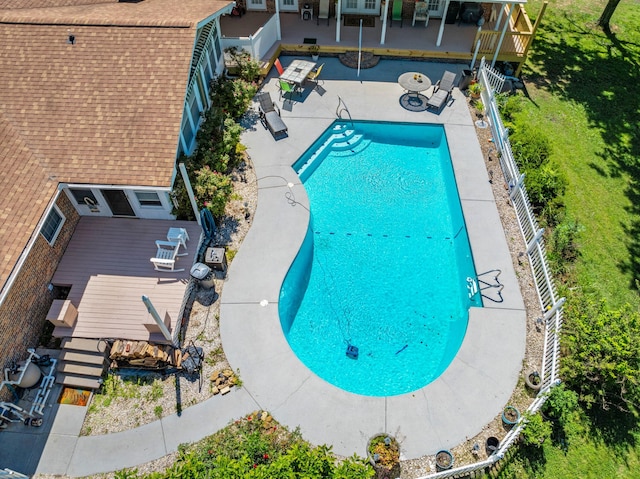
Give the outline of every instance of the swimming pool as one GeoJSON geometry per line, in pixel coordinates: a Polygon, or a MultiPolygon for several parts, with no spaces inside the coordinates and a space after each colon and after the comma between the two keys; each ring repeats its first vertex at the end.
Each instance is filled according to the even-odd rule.
{"type": "Polygon", "coordinates": [[[444,131],[441,125],[336,121],[294,165],[309,196],[311,219],[306,237],[282,285],[279,304],[280,321],[285,335],[293,351],[308,368],[327,381],[347,391],[370,396],[391,396],[416,390],[436,379],[452,361],[462,342],[466,329],[469,306],[482,306],[478,294],[471,294],[467,287],[467,278],[476,276],[444,131]],[[349,346],[357,347],[357,359],[346,355],[349,346]]]}

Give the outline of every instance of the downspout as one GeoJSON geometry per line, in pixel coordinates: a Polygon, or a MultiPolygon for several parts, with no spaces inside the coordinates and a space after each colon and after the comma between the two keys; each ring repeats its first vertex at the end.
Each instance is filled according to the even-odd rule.
{"type": "Polygon", "coordinates": [[[201,221],[199,212],[188,174],[184,163],[180,163],[179,167],[185,186],[188,196],[197,222],[201,227],[201,221]]]}
{"type": "Polygon", "coordinates": [[[531,38],[527,45],[523,56],[524,60],[518,66],[513,76],[519,77],[522,67],[526,61],[528,56],[528,52],[535,38],[536,33],[539,25],[543,17],[545,12],[548,5],[548,1],[545,1],[543,4],[534,24],[532,29],[531,38]]]}
{"type": "MultiPolygon", "coordinates": [[[[492,61],[491,66],[493,68],[497,60],[499,52],[501,48],[504,38],[506,34],[506,31],[509,25],[511,16],[513,12],[513,3],[508,3],[509,10],[509,14],[505,19],[505,23],[500,37],[499,42],[497,47],[492,61]]],[[[506,4],[505,7],[506,9],[506,4]]]]}
{"type": "Polygon", "coordinates": [[[445,6],[444,9],[444,13],[442,17],[439,30],[437,39],[436,44],[437,47],[440,47],[443,35],[446,17],[449,8],[450,2],[450,0],[446,0],[445,6]]]}
{"type": "Polygon", "coordinates": [[[381,38],[380,44],[382,45],[385,43],[387,27],[387,22],[388,14],[389,2],[392,0],[389,0],[385,1],[383,16],[383,21],[382,25],[381,38]]]}
{"type": "Polygon", "coordinates": [[[275,3],[276,26],[276,30],[277,40],[280,41],[282,40],[281,30],[280,15],[279,4],[279,0],[276,0],[275,3]]]}

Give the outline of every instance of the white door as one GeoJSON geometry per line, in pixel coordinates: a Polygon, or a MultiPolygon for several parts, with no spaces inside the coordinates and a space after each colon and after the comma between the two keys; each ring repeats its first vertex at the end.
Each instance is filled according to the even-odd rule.
{"type": "Polygon", "coordinates": [[[342,13],[356,14],[358,13],[366,15],[379,15],[380,11],[380,0],[344,0],[342,3],[342,13]]]}
{"type": "Polygon", "coordinates": [[[444,8],[446,3],[445,0],[428,0],[428,6],[430,17],[437,18],[442,18],[444,14],[444,8]]]}
{"type": "Polygon", "coordinates": [[[247,10],[266,10],[266,0],[247,0],[247,10]]]}
{"type": "Polygon", "coordinates": [[[280,11],[286,12],[287,11],[293,11],[297,12],[298,10],[298,0],[280,0],[280,11]]]}

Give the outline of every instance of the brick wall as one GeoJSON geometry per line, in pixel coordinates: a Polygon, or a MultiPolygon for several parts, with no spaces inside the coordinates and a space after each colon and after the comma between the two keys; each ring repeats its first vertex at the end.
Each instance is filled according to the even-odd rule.
{"type": "MultiPolygon", "coordinates": [[[[27,358],[26,348],[36,347],[44,324],[46,315],[52,303],[52,297],[48,289],[48,285],[65,250],[80,217],[65,194],[60,194],[56,204],[66,219],[54,245],[50,246],[39,232],[32,250],[24,263],[4,302],[0,307],[0,366],[5,367],[12,361],[27,358]]],[[[4,377],[4,369],[0,372],[4,377]]]]}

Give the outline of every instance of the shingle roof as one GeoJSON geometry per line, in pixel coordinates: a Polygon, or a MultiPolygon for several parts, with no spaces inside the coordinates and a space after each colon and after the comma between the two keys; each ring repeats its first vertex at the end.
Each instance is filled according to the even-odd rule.
{"type": "Polygon", "coordinates": [[[228,5],[228,1],[192,0],[144,0],[140,3],[96,2],[91,0],[0,0],[0,172],[2,191],[0,199],[0,283],[2,287],[33,232],[58,182],[161,186],[170,186],[173,173],[197,24],[228,5]],[[74,35],[74,44],[68,43],[69,34],[74,35]]]}

